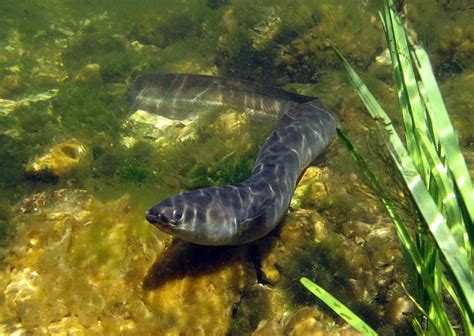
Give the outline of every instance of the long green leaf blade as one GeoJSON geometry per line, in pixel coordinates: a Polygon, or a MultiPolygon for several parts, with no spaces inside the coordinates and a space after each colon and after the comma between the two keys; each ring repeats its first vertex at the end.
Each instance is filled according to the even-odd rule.
{"type": "Polygon", "coordinates": [[[355,329],[364,335],[376,336],[377,334],[374,330],[361,319],[346,306],[334,297],[321,287],[316,284],[303,276],[300,280],[304,287],[326,304],[355,329]]]}
{"type": "Polygon", "coordinates": [[[421,255],[409,233],[402,221],[391,199],[385,196],[384,187],[370,169],[368,165],[357,150],[341,130],[337,129],[340,142],[345,146],[364,174],[367,178],[370,185],[378,195],[382,203],[393,222],[404,253],[408,254],[412,260],[415,267],[423,282],[425,289],[429,296],[436,314],[436,318],[426,313],[419,304],[415,304],[426,317],[431,320],[431,324],[435,326],[440,325],[447,335],[454,335],[454,331],[444,310],[440,299],[435,288],[429,272],[421,255]]]}
{"type": "MultiPolygon", "coordinates": [[[[446,224],[444,216],[440,212],[428,191],[412,161],[405,149],[390,120],[368,89],[342,55],[336,50],[337,55],[341,60],[345,69],[349,75],[350,79],[373,118],[384,122],[384,127],[389,135],[389,140],[388,145],[392,156],[401,174],[434,238],[442,253],[458,284],[465,296],[465,298],[474,297],[474,288],[473,281],[468,261],[457,252],[459,247],[446,224]]],[[[468,303],[471,311],[474,311],[474,299],[468,303]]]]}
{"type": "Polygon", "coordinates": [[[421,151],[417,143],[414,130],[425,123],[418,116],[424,114],[414,109],[419,108],[419,104],[412,104],[412,99],[416,98],[416,94],[413,91],[412,78],[414,79],[410,66],[409,61],[406,56],[408,54],[405,35],[403,30],[399,31],[400,22],[389,7],[385,4],[382,18],[384,25],[385,34],[391,57],[400,105],[403,117],[404,126],[406,131],[405,136],[407,144],[408,152],[414,161],[415,165],[422,174],[425,179],[425,183],[429,182],[426,178],[428,172],[422,156],[421,151]],[[410,88],[405,84],[410,82],[410,88]]]}
{"type": "Polygon", "coordinates": [[[469,215],[469,220],[465,223],[467,232],[469,233],[470,245],[474,245],[474,190],[470,176],[463,156],[458,143],[456,135],[445,106],[426,52],[423,48],[414,46],[414,57],[416,66],[425,90],[423,97],[425,104],[429,107],[430,117],[433,123],[435,131],[435,135],[441,144],[446,157],[449,169],[454,177],[455,182],[464,200],[464,204],[469,215]]]}
{"type": "Polygon", "coordinates": [[[450,224],[450,229],[454,238],[460,247],[459,250],[463,254],[467,261],[468,259],[467,251],[464,247],[465,231],[460,209],[457,203],[454,189],[451,181],[448,176],[446,167],[441,162],[435,150],[432,145],[433,144],[420,133],[418,137],[421,145],[424,152],[432,169],[432,175],[436,182],[442,199],[442,205],[445,209],[445,212],[450,224]]]}

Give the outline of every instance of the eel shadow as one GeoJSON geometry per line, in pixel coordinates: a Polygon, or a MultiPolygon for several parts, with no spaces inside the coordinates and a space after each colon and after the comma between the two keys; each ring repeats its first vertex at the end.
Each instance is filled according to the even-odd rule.
{"type": "Polygon", "coordinates": [[[239,258],[244,263],[247,247],[245,246],[204,246],[192,244],[175,238],[173,241],[158,258],[148,272],[143,282],[142,288],[147,291],[156,290],[168,281],[172,280],[181,279],[188,276],[195,276],[212,273],[217,271],[239,258]]]}

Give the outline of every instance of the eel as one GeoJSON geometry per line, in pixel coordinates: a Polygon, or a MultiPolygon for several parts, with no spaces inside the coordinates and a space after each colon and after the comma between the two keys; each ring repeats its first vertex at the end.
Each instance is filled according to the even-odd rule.
{"type": "Polygon", "coordinates": [[[322,103],[320,99],[265,86],[248,81],[201,75],[160,73],[142,75],[133,82],[128,92],[128,100],[131,107],[177,119],[189,117],[191,107],[198,105],[202,107],[220,105],[235,105],[278,117],[276,126],[259,151],[251,174],[247,179],[237,184],[191,190],[168,198],[153,206],[146,214],[146,220],[162,231],[189,242],[201,245],[239,245],[254,241],[264,236],[274,229],[285,215],[300,177],[307,167],[325,150],[335,136],[336,124],[335,116],[322,103]]]}

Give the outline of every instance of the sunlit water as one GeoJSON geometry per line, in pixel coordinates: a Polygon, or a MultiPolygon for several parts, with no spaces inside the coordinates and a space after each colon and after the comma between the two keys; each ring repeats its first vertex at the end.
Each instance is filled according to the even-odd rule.
{"type": "MultiPolygon", "coordinates": [[[[173,194],[194,188],[240,182],[250,173],[255,155],[274,125],[273,118],[256,118],[234,107],[194,111],[195,118],[175,121],[127,108],[126,90],[135,77],[150,71],[196,73],[245,79],[320,98],[336,114],[340,128],[361,148],[396,196],[397,190],[379,138],[330,47],[335,44],[359,72],[397,124],[400,118],[382,27],[377,14],[378,2],[372,1],[150,1],[135,2],[95,1],[2,1],[0,5],[0,239],[0,332],[103,334],[296,334],[349,332],[347,327],[297,283],[301,276],[307,276],[335,295],[379,331],[408,332],[405,314],[411,310],[400,284],[405,280],[401,255],[390,222],[373,193],[365,185],[346,151],[336,140],[323,158],[302,177],[288,216],[274,233],[246,247],[205,248],[175,241],[146,222],[143,213],[152,205],[173,194]]],[[[409,23],[410,36],[426,46],[472,173],[474,153],[473,75],[474,51],[473,9],[464,1],[417,2],[400,9],[409,23]]]]}

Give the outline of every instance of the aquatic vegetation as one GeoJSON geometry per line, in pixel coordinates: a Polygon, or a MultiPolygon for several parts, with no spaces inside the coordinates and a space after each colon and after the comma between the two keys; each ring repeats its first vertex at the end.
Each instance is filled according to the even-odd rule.
{"type": "Polygon", "coordinates": [[[246,2],[232,7],[223,15],[220,28],[218,63],[222,74],[234,77],[279,84],[288,82],[315,83],[330,69],[338,66],[337,60],[330,48],[331,44],[339,45],[350,56],[350,60],[360,65],[369,66],[382,42],[376,18],[369,12],[371,4],[364,4],[364,10],[354,10],[353,6],[360,6],[342,1],[326,1],[315,3],[305,2],[295,7],[291,2],[279,1],[277,5],[265,9],[252,2],[246,2]]]}
{"type": "MultiPolygon", "coordinates": [[[[363,79],[376,96],[384,97],[383,106],[398,128],[403,120],[395,114],[397,92],[393,88],[389,55],[383,52],[382,26],[377,19],[377,1],[364,1],[351,4],[346,1],[274,0],[140,1],[140,5],[130,2],[44,1],[0,0],[0,71],[0,303],[0,334],[28,333],[51,334],[140,334],[219,333],[264,335],[355,334],[354,330],[316,301],[297,280],[301,274],[321,282],[382,334],[408,333],[407,322],[414,309],[400,284],[407,282],[395,233],[374,192],[364,185],[342,143],[334,143],[321,167],[311,167],[302,178],[288,218],[270,235],[250,248],[259,252],[249,260],[247,249],[203,250],[184,246],[181,253],[172,254],[168,236],[152,229],[143,218],[144,211],[155,201],[185,189],[238,182],[249,175],[256,154],[273,125],[270,120],[258,120],[234,109],[216,111],[193,122],[159,129],[153,125],[131,124],[124,94],[130,82],[142,73],[153,71],[182,72],[247,78],[320,98],[335,112],[350,139],[364,155],[380,144],[366,145],[376,139],[366,117],[360,115],[361,102],[353,92],[329,46],[334,43],[363,74],[363,79]],[[83,174],[68,174],[54,185],[25,178],[26,164],[60,143],[75,138],[88,148],[92,158],[83,174]],[[347,255],[334,246],[347,248],[347,255]]],[[[410,37],[425,42],[450,113],[472,175],[474,158],[472,147],[472,47],[471,10],[445,9],[445,2],[405,1],[410,37]]],[[[367,159],[376,174],[383,171],[386,156],[374,154],[367,159]]],[[[399,197],[400,187],[383,194],[399,197]]],[[[448,301],[449,316],[458,316],[448,301]]],[[[413,219],[409,219],[408,229],[414,229],[413,219]]]]}
{"type": "Polygon", "coordinates": [[[3,202],[0,206],[0,259],[3,258],[3,253],[4,253],[2,249],[3,248],[7,245],[8,240],[11,236],[13,228],[13,226],[11,222],[12,218],[12,212],[9,205],[4,203],[3,202]]]}
{"type": "Polygon", "coordinates": [[[247,155],[243,157],[233,155],[224,158],[216,165],[211,167],[207,167],[201,163],[197,163],[186,171],[187,172],[185,176],[191,179],[191,183],[193,187],[198,188],[205,187],[211,185],[217,185],[232,184],[240,182],[249,176],[253,167],[253,155],[247,155]]]}
{"type": "MultiPolygon", "coordinates": [[[[467,70],[457,76],[458,77],[447,78],[444,82],[440,84],[440,88],[444,95],[446,107],[453,117],[452,123],[454,128],[459,131],[458,137],[460,145],[465,148],[469,148],[474,142],[474,134],[472,131],[472,125],[474,125],[474,114],[471,112],[474,104],[471,94],[462,90],[467,87],[474,87],[474,72],[471,70],[467,70]]],[[[468,151],[464,151],[465,155],[469,153],[468,151]]]]}
{"type": "Polygon", "coordinates": [[[378,192],[395,225],[406,260],[409,277],[409,292],[418,312],[412,322],[416,333],[433,332],[454,335],[455,331],[443,306],[445,290],[453,298],[466,334],[472,333],[474,310],[471,299],[474,294],[472,274],[472,229],[474,213],[474,193],[468,172],[431,68],[427,54],[421,47],[415,45],[409,50],[401,21],[392,8],[393,2],[385,3],[382,16],[387,40],[391,54],[404,122],[408,152],[404,147],[388,117],[363,83],[341,54],[336,51],[372,117],[379,121],[380,130],[387,132],[387,145],[395,163],[409,190],[408,196],[416,203],[419,210],[418,224],[413,235],[402,221],[390,198],[385,197],[383,187],[357,151],[341,132],[340,137],[367,175],[370,185],[378,192]],[[419,82],[415,81],[415,71],[420,78],[419,82]]]}
{"type": "Polygon", "coordinates": [[[5,189],[12,188],[19,185],[24,180],[23,167],[24,162],[28,160],[28,157],[31,151],[24,148],[22,142],[4,135],[0,135],[0,141],[2,142],[2,146],[0,146],[0,186],[5,189]]]}
{"type": "Polygon", "coordinates": [[[375,17],[366,18],[362,11],[353,11],[347,3],[340,3],[336,1],[319,6],[312,14],[314,25],[303,34],[294,39],[287,46],[282,46],[279,52],[278,65],[286,69],[291,77],[300,82],[317,82],[317,77],[322,75],[323,69],[337,66],[337,60],[331,52],[330,45],[336,45],[341,46],[343,52],[350,56],[351,61],[361,66],[367,66],[375,56],[376,46],[381,44],[375,17]],[[351,25],[350,29],[345,29],[344,25],[351,25]]]}
{"type": "Polygon", "coordinates": [[[326,304],[331,307],[334,307],[335,312],[340,316],[344,318],[347,322],[364,335],[377,335],[377,333],[368,325],[356,315],[348,308],[342,304],[339,300],[336,299],[325,290],[308,279],[304,277],[299,280],[310,292],[322,300],[326,304]]]}
{"type": "Polygon", "coordinates": [[[20,90],[23,88],[24,84],[21,77],[18,75],[8,75],[3,78],[0,88],[0,95],[3,96],[7,96],[20,90]]]}
{"type": "MultiPolygon", "coordinates": [[[[296,251],[291,258],[287,259],[287,264],[283,264],[281,267],[288,274],[283,274],[289,277],[286,283],[288,287],[287,293],[292,298],[293,304],[300,305],[308,305],[317,303],[316,298],[299,284],[299,280],[302,275],[315,280],[321,286],[332,292],[337,288],[345,288],[344,284],[335,284],[339,281],[345,281],[345,276],[334,279],[334,273],[324,265],[331,265],[326,259],[331,253],[327,251],[314,242],[307,242],[296,251]]],[[[342,267],[336,263],[333,267],[337,268],[342,267]]]]}
{"type": "Polygon", "coordinates": [[[141,166],[126,165],[118,167],[117,172],[116,172],[119,177],[125,181],[130,182],[141,183],[145,181],[150,175],[150,174],[149,170],[145,167],[141,166]]]}
{"type": "Polygon", "coordinates": [[[59,127],[69,134],[81,139],[88,138],[90,134],[94,134],[104,132],[116,138],[119,137],[122,120],[128,112],[122,103],[123,92],[119,91],[112,94],[101,89],[100,83],[80,81],[74,81],[72,82],[64,83],[53,101],[53,116],[61,122],[59,127]]]}
{"type": "Polygon", "coordinates": [[[409,29],[408,33],[410,37],[417,38],[422,41],[429,51],[433,51],[430,55],[431,61],[437,78],[442,80],[447,76],[452,76],[461,73],[474,65],[474,59],[473,55],[474,49],[474,29],[470,23],[472,20],[472,10],[461,9],[467,2],[446,1],[442,1],[436,6],[428,6],[424,1],[411,1],[406,3],[406,17],[413,29],[409,29]],[[439,25],[453,15],[456,15],[456,20],[447,25],[439,25]],[[448,2],[452,7],[451,9],[447,6],[448,2]],[[454,9],[459,5],[458,10],[454,9]]]}
{"type": "Polygon", "coordinates": [[[220,185],[239,182],[248,177],[252,169],[254,159],[259,147],[270,131],[271,124],[261,125],[255,124],[246,116],[236,118],[231,116],[232,123],[224,123],[225,119],[229,120],[227,112],[213,116],[206,116],[200,117],[193,127],[196,133],[196,138],[187,140],[165,151],[164,156],[168,158],[167,162],[175,166],[177,162],[182,162],[178,168],[182,175],[190,179],[186,183],[193,188],[201,186],[220,185]],[[186,156],[186,162],[180,159],[186,156]]]}
{"type": "Polygon", "coordinates": [[[104,176],[114,176],[118,168],[125,160],[126,156],[126,152],[121,148],[116,149],[110,149],[106,152],[101,152],[98,154],[96,154],[96,159],[94,165],[97,170],[97,174],[104,176]]]}
{"type": "Polygon", "coordinates": [[[268,303],[269,299],[269,291],[261,286],[251,284],[244,287],[240,295],[241,299],[239,303],[234,308],[234,320],[229,331],[230,334],[235,334],[250,333],[256,330],[259,324],[269,313],[270,308],[268,303]],[[253,308],[257,306],[263,309],[256,310],[253,308]]]}
{"type": "MultiPolygon", "coordinates": [[[[279,297],[279,305],[286,305],[282,308],[271,308],[271,315],[276,316],[290,312],[295,313],[301,308],[314,305],[317,301],[298,281],[302,275],[314,279],[334,293],[374,327],[378,329],[395,316],[393,306],[407,313],[410,308],[405,306],[404,293],[397,283],[405,279],[399,274],[395,275],[388,270],[399,269],[402,264],[396,260],[402,256],[397,246],[396,236],[384,228],[375,228],[370,224],[348,222],[342,229],[330,219],[313,210],[302,209],[290,213],[275,233],[259,241],[258,248],[263,257],[261,267],[264,278],[272,284],[275,292],[270,291],[268,301],[272,302],[279,297]]],[[[322,324],[321,329],[328,328],[337,317],[319,304],[314,307],[319,313],[318,321],[322,324]]],[[[403,332],[407,330],[407,319],[403,317],[391,325],[392,330],[403,332]]]]}

